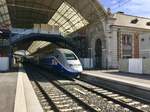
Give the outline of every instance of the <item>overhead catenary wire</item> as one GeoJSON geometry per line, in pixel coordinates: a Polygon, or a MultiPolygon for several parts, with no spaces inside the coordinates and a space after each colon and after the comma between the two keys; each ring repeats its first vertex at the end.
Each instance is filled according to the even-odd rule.
{"type": "MultiPolygon", "coordinates": [[[[133,0],[127,0],[123,1],[121,0],[117,0],[119,1],[115,1],[117,2],[113,4],[111,8],[112,9],[114,10],[122,7],[132,1],[133,0]]],[[[114,0],[110,0],[112,1],[114,0]]]]}

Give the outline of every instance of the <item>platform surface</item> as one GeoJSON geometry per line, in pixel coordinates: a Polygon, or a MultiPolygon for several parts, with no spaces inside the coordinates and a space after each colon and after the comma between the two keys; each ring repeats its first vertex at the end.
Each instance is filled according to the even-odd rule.
{"type": "Polygon", "coordinates": [[[19,73],[15,72],[10,72],[6,73],[0,73],[0,112],[13,112],[14,110],[15,96],[16,92],[17,78],[18,75],[17,74],[19,73]]]}
{"type": "Polygon", "coordinates": [[[26,72],[23,68],[20,68],[18,74],[17,86],[16,93],[15,104],[14,108],[14,112],[43,112],[42,106],[41,105],[35,93],[31,83],[26,72]]]}
{"type": "Polygon", "coordinates": [[[82,73],[89,75],[102,78],[108,79],[121,82],[130,84],[145,88],[150,89],[150,75],[141,74],[137,74],[123,73],[119,72],[116,70],[86,70],[82,73]]]}

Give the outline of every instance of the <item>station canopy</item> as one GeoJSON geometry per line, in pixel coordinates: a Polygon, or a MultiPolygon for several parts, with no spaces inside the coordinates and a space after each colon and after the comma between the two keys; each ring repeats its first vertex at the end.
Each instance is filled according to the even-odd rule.
{"type": "Polygon", "coordinates": [[[35,24],[43,24],[58,25],[60,31],[63,35],[67,35],[73,32],[77,31],[83,27],[87,26],[87,25],[96,21],[100,21],[100,19],[102,19],[106,17],[106,13],[105,11],[99,2],[99,0],[0,0],[0,28],[12,28],[10,27],[17,28],[25,28],[23,29],[33,28],[34,23],[35,24]]]}
{"type": "Polygon", "coordinates": [[[6,6],[6,1],[4,0],[0,0],[0,27],[1,29],[5,28],[3,29],[8,29],[10,27],[11,23],[9,14],[7,4],[6,6]]]}

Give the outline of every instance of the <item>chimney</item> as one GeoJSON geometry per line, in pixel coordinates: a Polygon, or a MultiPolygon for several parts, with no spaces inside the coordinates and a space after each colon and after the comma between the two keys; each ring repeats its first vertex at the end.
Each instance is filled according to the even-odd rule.
{"type": "Polygon", "coordinates": [[[125,13],[121,11],[119,11],[116,13],[123,14],[125,13]]]}
{"type": "Polygon", "coordinates": [[[110,15],[113,13],[111,13],[111,9],[109,8],[107,8],[107,12],[109,16],[110,15]]]}

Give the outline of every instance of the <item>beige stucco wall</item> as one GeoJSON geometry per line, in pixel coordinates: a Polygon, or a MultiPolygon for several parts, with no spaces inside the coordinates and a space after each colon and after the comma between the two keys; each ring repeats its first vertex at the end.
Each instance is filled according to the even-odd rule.
{"type": "Polygon", "coordinates": [[[117,53],[117,30],[115,29],[114,28],[111,32],[111,36],[109,36],[107,40],[108,44],[107,43],[108,47],[108,58],[109,66],[112,68],[117,68],[118,66],[117,53]]]}
{"type": "Polygon", "coordinates": [[[119,61],[119,71],[124,72],[128,72],[128,70],[129,60],[127,59],[123,59],[119,61]]]}
{"type": "Polygon", "coordinates": [[[150,58],[148,59],[143,59],[143,73],[146,74],[150,74],[150,58]]]}
{"type": "Polygon", "coordinates": [[[143,58],[141,57],[150,58],[150,33],[149,32],[147,33],[146,31],[145,33],[141,33],[140,36],[139,42],[140,46],[140,57],[143,58]],[[143,40],[143,41],[142,42],[142,40],[143,40]]]}

